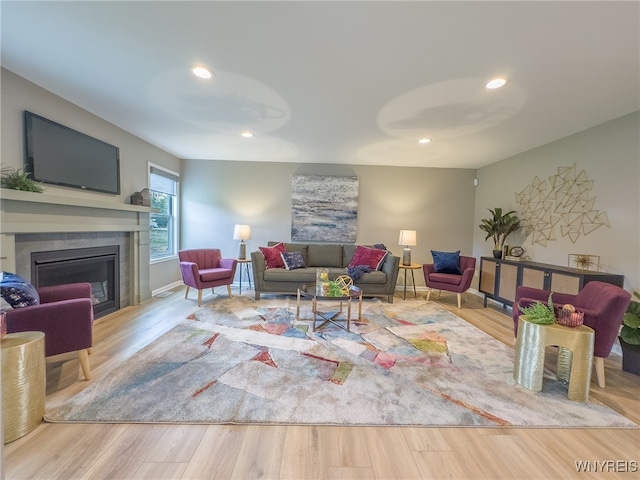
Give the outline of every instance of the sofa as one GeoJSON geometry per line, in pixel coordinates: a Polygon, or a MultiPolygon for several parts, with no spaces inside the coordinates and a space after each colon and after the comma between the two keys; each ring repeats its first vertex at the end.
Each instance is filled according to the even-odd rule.
{"type": "MultiPolygon", "coordinates": [[[[287,269],[283,266],[278,268],[267,268],[267,261],[262,250],[252,251],[251,256],[256,300],[260,298],[261,293],[295,294],[302,284],[316,282],[316,268],[327,268],[329,272],[329,278],[333,279],[348,272],[347,268],[351,262],[358,246],[353,244],[316,244],[282,243],[286,252],[301,252],[304,266],[300,268],[287,269]]],[[[388,252],[376,270],[368,271],[355,280],[354,284],[362,290],[364,297],[382,297],[392,304],[399,268],[399,258],[388,252]]],[[[272,247],[279,243],[270,241],[267,246],[272,247]]]]}

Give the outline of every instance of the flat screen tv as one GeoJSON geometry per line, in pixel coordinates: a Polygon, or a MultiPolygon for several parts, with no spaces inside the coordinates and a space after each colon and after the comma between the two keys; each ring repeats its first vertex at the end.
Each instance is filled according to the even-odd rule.
{"type": "Polygon", "coordinates": [[[120,194],[119,155],[119,148],[25,110],[26,161],[27,169],[34,180],[47,183],[113,194],[120,194]]]}

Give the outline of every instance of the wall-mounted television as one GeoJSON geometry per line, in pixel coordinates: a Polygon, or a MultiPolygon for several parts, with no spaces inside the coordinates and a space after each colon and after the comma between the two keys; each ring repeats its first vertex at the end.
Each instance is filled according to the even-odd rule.
{"type": "Polygon", "coordinates": [[[119,155],[119,148],[25,110],[26,165],[31,177],[36,181],[113,194],[120,194],[119,155]]]}

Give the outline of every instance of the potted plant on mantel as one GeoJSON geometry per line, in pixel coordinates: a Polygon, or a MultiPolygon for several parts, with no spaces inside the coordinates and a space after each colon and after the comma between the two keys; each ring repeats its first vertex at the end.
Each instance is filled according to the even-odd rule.
{"type": "Polygon", "coordinates": [[[479,228],[487,233],[485,240],[492,238],[494,242],[493,256],[496,258],[501,258],[505,242],[509,235],[521,228],[521,221],[514,211],[503,213],[502,208],[497,207],[494,209],[488,209],[491,213],[491,217],[486,219],[482,219],[479,228]]]}
{"type": "MultiPolygon", "coordinates": [[[[622,349],[623,358],[622,367],[623,371],[637,375],[640,375],[640,302],[636,301],[632,299],[623,318],[623,325],[621,329],[619,338],[622,349]]],[[[634,292],[634,297],[640,299],[640,293],[634,292]]]]}

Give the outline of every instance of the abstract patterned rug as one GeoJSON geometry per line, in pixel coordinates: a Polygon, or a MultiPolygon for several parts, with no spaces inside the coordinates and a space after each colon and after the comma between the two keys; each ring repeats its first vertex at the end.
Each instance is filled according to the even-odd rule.
{"type": "MultiPolygon", "coordinates": [[[[279,297],[257,301],[243,296],[211,302],[54,411],[48,412],[45,418],[49,422],[112,423],[232,423],[455,426],[638,427],[633,422],[597,402],[579,403],[567,399],[567,386],[547,374],[542,392],[531,392],[513,381],[513,350],[433,302],[415,301],[384,304],[377,300],[365,300],[362,321],[352,324],[350,333],[331,324],[312,333],[309,320],[295,320],[295,297],[279,297]]],[[[303,303],[302,319],[311,319],[310,302],[303,303]]]]}

